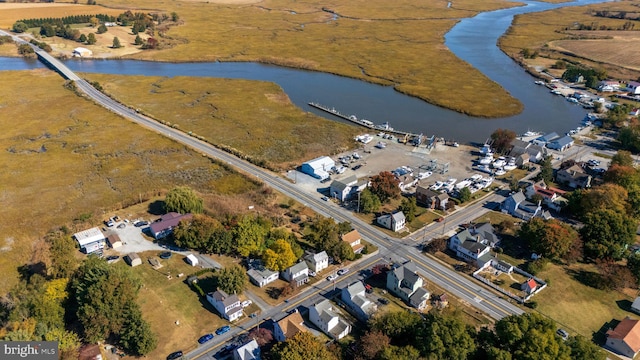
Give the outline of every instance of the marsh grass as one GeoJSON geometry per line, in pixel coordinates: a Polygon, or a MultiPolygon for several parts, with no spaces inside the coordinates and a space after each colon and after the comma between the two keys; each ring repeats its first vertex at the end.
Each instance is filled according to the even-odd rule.
{"type": "MultiPolygon", "coordinates": [[[[132,77],[95,74],[84,74],[90,81],[98,81],[111,96],[128,105],[139,109],[149,116],[176,126],[182,131],[203,137],[212,144],[232,148],[255,159],[262,160],[273,166],[284,168],[295,166],[306,160],[322,155],[348,149],[354,145],[353,138],[361,129],[329,120],[302,111],[294,105],[276,84],[256,81],[189,77],[177,77],[173,78],[136,76],[132,77]]],[[[218,184],[223,187],[230,185],[218,184]]]]}
{"type": "Polygon", "coordinates": [[[4,292],[17,280],[17,267],[31,259],[34,241],[52,229],[65,225],[75,232],[101,223],[108,213],[162,194],[176,185],[189,185],[202,193],[208,203],[216,203],[221,209],[244,208],[262,198],[261,185],[183,146],[123,119],[63,88],[64,80],[57,74],[46,69],[30,71],[6,71],[2,73],[3,85],[0,89],[0,123],[2,127],[0,161],[0,216],[3,220],[0,247],[3,256],[0,262],[0,271],[5,275],[0,283],[0,290],[4,292]],[[80,223],[72,223],[83,214],[89,214],[89,219],[80,223]]]}

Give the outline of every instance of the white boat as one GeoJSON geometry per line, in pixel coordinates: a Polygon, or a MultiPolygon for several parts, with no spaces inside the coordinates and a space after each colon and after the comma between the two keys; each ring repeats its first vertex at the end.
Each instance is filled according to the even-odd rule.
{"type": "Polygon", "coordinates": [[[554,89],[555,90],[551,90],[551,93],[557,95],[562,95],[562,92],[558,90],[554,89]]]}
{"type": "Polygon", "coordinates": [[[485,143],[481,149],[480,148],[480,153],[483,154],[491,154],[493,153],[491,149],[490,145],[485,143]]]}
{"type": "Polygon", "coordinates": [[[487,178],[483,178],[479,183],[480,186],[482,186],[482,188],[487,188],[491,185],[494,180],[494,178],[493,177],[489,177],[487,178]]]}
{"type": "Polygon", "coordinates": [[[459,144],[456,142],[454,142],[452,146],[455,147],[459,147],[459,144]]]}
{"type": "Polygon", "coordinates": [[[472,180],[468,179],[464,179],[466,180],[461,181],[456,184],[455,183],[455,188],[459,190],[460,190],[471,185],[473,183],[472,180]]]}
{"type": "Polygon", "coordinates": [[[469,188],[469,189],[472,194],[482,189],[482,186],[478,184],[476,184],[470,187],[469,188]]]}
{"type": "Polygon", "coordinates": [[[539,85],[544,85],[545,83],[544,81],[538,80],[539,81],[534,81],[534,84],[539,85]]]}
{"type": "Polygon", "coordinates": [[[373,127],[374,124],[370,121],[365,119],[361,119],[360,122],[364,125],[369,127],[373,127]]]}
{"type": "Polygon", "coordinates": [[[506,159],[506,158],[502,156],[495,160],[492,165],[494,169],[495,168],[501,168],[507,164],[506,159]]]}
{"type": "Polygon", "coordinates": [[[432,174],[431,170],[426,172],[420,172],[418,175],[418,179],[422,180],[423,179],[430,177],[432,174]]]}
{"type": "Polygon", "coordinates": [[[376,148],[383,149],[386,147],[386,143],[382,142],[378,142],[375,146],[376,148]]]}
{"type": "Polygon", "coordinates": [[[479,174],[475,174],[473,175],[472,175],[470,179],[475,182],[482,180],[483,176],[479,174]]]}
{"type": "Polygon", "coordinates": [[[440,190],[445,184],[444,182],[438,181],[437,182],[433,184],[430,188],[430,189],[435,191],[436,190],[440,190]]]}
{"type": "Polygon", "coordinates": [[[351,155],[353,158],[354,159],[359,159],[362,157],[356,152],[355,152],[351,155]]]}
{"type": "Polygon", "coordinates": [[[516,169],[518,167],[514,164],[508,164],[503,167],[503,169],[506,171],[511,171],[516,169]]]}
{"type": "Polygon", "coordinates": [[[476,169],[481,172],[492,173],[492,172],[491,168],[487,165],[478,165],[476,169]]]}
{"type": "Polygon", "coordinates": [[[499,168],[495,171],[495,175],[497,176],[501,176],[506,174],[506,172],[503,168],[499,168]]]}
{"type": "Polygon", "coordinates": [[[574,103],[578,103],[578,100],[576,98],[570,97],[568,97],[566,98],[568,102],[574,103]]]}
{"type": "Polygon", "coordinates": [[[487,165],[491,164],[494,161],[493,156],[492,154],[486,154],[485,157],[481,158],[479,161],[480,164],[487,165]]]}
{"type": "Polygon", "coordinates": [[[542,135],[540,134],[542,133],[533,131],[528,130],[528,131],[521,135],[524,137],[530,137],[542,135]]]}
{"type": "Polygon", "coordinates": [[[444,183],[447,185],[454,185],[457,181],[457,179],[455,178],[450,178],[444,183]]]}

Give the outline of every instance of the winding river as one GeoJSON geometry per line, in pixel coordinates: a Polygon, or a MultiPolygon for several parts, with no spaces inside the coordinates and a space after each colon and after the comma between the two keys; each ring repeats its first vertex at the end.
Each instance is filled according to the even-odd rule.
{"type": "MultiPolygon", "coordinates": [[[[496,45],[498,39],[510,25],[514,15],[531,12],[536,12],[561,7],[599,3],[603,0],[579,0],[571,3],[555,4],[527,1],[525,6],[482,13],[472,18],[463,19],[445,35],[445,44],[455,54],[501,85],[524,104],[524,111],[516,116],[497,119],[486,119],[469,116],[435,106],[418,99],[398,93],[392,88],[334,75],[252,63],[164,63],[129,60],[70,60],[65,62],[73,71],[129,75],[166,76],[184,76],[236,78],[276,82],[300,108],[334,120],[339,120],[306,104],[311,101],[335,108],[346,114],[352,114],[380,123],[388,121],[395,129],[443,137],[461,142],[482,142],[495,128],[508,128],[520,133],[529,130],[563,133],[577,126],[586,113],[584,109],[550,93],[545,87],[534,85],[534,79],[500,50],[496,45]]],[[[0,58],[0,70],[18,70],[42,67],[42,63],[16,58],[0,58]]],[[[482,101],[482,94],[478,94],[478,101],[482,101]]]]}

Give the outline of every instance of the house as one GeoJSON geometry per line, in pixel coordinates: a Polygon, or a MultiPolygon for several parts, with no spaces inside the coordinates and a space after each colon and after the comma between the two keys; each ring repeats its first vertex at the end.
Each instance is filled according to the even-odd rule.
{"type": "Polygon", "coordinates": [[[399,182],[398,185],[401,190],[401,191],[405,191],[409,188],[413,187],[414,186],[418,183],[419,179],[418,178],[408,174],[407,175],[399,176],[397,178],[399,182]]]}
{"type": "Polygon", "coordinates": [[[342,201],[348,200],[357,188],[355,186],[357,183],[357,178],[354,174],[348,177],[340,180],[335,180],[331,183],[330,188],[330,196],[339,200],[342,201]]]}
{"type": "Polygon", "coordinates": [[[297,286],[301,286],[309,281],[308,274],[308,267],[305,261],[302,261],[288,268],[281,272],[281,275],[283,279],[289,282],[294,282],[297,286]]]}
{"type": "Polygon", "coordinates": [[[125,261],[132,267],[138,266],[142,264],[142,261],[140,257],[137,253],[128,253],[124,258],[125,261]]]}
{"type": "Polygon", "coordinates": [[[543,159],[546,153],[546,152],[542,146],[536,145],[530,145],[526,150],[526,152],[529,156],[529,161],[535,163],[537,163],[543,159]]]}
{"type": "Polygon", "coordinates": [[[570,136],[565,136],[558,139],[552,141],[546,146],[550,149],[561,151],[564,151],[574,145],[574,139],[570,136]]]}
{"type": "Polygon", "coordinates": [[[233,360],[261,360],[260,352],[260,348],[256,340],[252,338],[252,340],[241,346],[235,349],[233,353],[233,360]]]}
{"type": "Polygon", "coordinates": [[[92,55],[92,51],[86,48],[82,47],[76,47],[72,52],[72,56],[75,57],[91,57],[92,55]]]}
{"type": "Polygon", "coordinates": [[[640,329],[639,320],[637,320],[626,317],[613,329],[609,329],[606,333],[607,340],[605,346],[615,352],[630,358],[634,358],[640,351],[640,329]]]}
{"type": "Polygon", "coordinates": [[[345,304],[347,309],[357,318],[363,321],[367,321],[377,310],[377,305],[367,298],[364,285],[361,281],[357,281],[341,290],[341,299],[345,304]]]}
{"type": "Polygon", "coordinates": [[[637,297],[633,302],[631,306],[631,310],[636,313],[640,314],[640,297],[637,297]]]}
{"type": "Polygon", "coordinates": [[[491,247],[486,239],[480,234],[472,234],[471,229],[466,229],[450,237],[448,247],[455,252],[457,257],[462,259],[467,262],[473,263],[482,268],[486,263],[491,261],[492,257],[490,252],[491,247]]]}
{"type": "Polygon", "coordinates": [[[525,194],[527,198],[531,199],[535,195],[542,197],[543,204],[552,209],[556,211],[559,211],[568,204],[568,200],[561,195],[567,194],[565,191],[554,188],[548,188],[544,182],[545,181],[539,181],[539,182],[528,185],[525,190],[525,194]]]}
{"type": "Polygon", "coordinates": [[[629,92],[630,94],[635,95],[640,94],[640,82],[633,81],[629,81],[626,86],[625,89],[625,91],[629,92]]]}
{"type": "Polygon", "coordinates": [[[353,230],[341,236],[341,239],[349,244],[353,250],[355,254],[358,254],[362,252],[364,248],[364,244],[360,244],[362,239],[359,233],[356,229],[353,229],[353,230]]]}
{"type": "Polygon", "coordinates": [[[512,273],[514,269],[513,265],[510,264],[501,260],[498,260],[494,258],[491,262],[491,265],[496,269],[502,272],[507,274],[511,274],[512,273]]]}
{"type": "Polygon", "coordinates": [[[601,92],[611,92],[618,91],[620,88],[620,84],[618,81],[606,80],[602,80],[598,85],[597,90],[601,92]]]}
{"type": "Polygon", "coordinates": [[[522,153],[514,157],[516,166],[521,167],[528,164],[530,162],[530,158],[529,154],[525,152],[526,153],[522,153]]]}
{"type": "Polygon", "coordinates": [[[182,220],[188,220],[192,218],[192,214],[188,213],[183,215],[175,212],[169,212],[169,213],[162,215],[159,220],[152,223],[149,228],[151,235],[157,240],[165,237],[171,234],[174,227],[178,225],[182,220]]]}
{"type": "Polygon", "coordinates": [[[301,165],[300,171],[309,175],[315,178],[322,180],[329,178],[329,170],[336,165],[334,160],[327,156],[322,156],[315,159],[306,162],[301,165]]]}
{"type": "Polygon", "coordinates": [[[199,262],[198,258],[193,254],[189,254],[185,259],[186,262],[192,266],[197,266],[199,262]]]}
{"type": "Polygon", "coordinates": [[[547,145],[548,144],[553,140],[560,138],[558,134],[554,132],[551,133],[547,134],[546,134],[539,137],[533,140],[532,143],[536,145],[543,146],[547,145]]]}
{"type": "Polygon", "coordinates": [[[526,198],[522,190],[520,190],[513,194],[503,201],[501,205],[502,212],[507,213],[513,216],[527,221],[536,216],[542,215],[542,209],[540,204],[536,204],[526,200],[526,198]]]}
{"type": "Polygon", "coordinates": [[[327,335],[336,340],[341,339],[351,332],[351,325],[341,318],[328,299],[324,299],[318,303],[309,307],[309,318],[312,323],[327,335]]]}
{"type": "Polygon", "coordinates": [[[640,109],[638,108],[633,108],[633,109],[629,111],[629,115],[632,116],[636,116],[640,115],[640,109]]]}
{"type": "Polygon", "coordinates": [[[426,207],[430,209],[435,209],[446,210],[447,202],[449,201],[449,197],[447,193],[442,193],[434,191],[430,189],[427,186],[417,185],[415,195],[417,203],[426,207]]]}
{"type": "Polygon", "coordinates": [[[304,321],[297,309],[295,311],[287,315],[280,320],[274,323],[273,335],[276,340],[282,342],[292,337],[301,332],[309,332],[308,328],[304,325],[304,321]]]}
{"type": "Polygon", "coordinates": [[[308,266],[310,270],[316,273],[320,273],[320,272],[328,267],[328,256],[325,250],[321,252],[315,254],[311,253],[305,256],[304,259],[308,266]]]}
{"type": "Polygon", "coordinates": [[[587,188],[591,187],[591,183],[592,177],[584,172],[584,170],[578,165],[577,164],[565,169],[561,169],[556,172],[556,182],[564,184],[572,188],[587,188]]]}
{"type": "Polygon", "coordinates": [[[532,278],[530,278],[521,284],[521,290],[525,292],[526,294],[530,294],[534,293],[537,288],[537,284],[535,280],[532,278]]]}
{"type": "Polygon", "coordinates": [[[402,211],[392,214],[387,214],[379,216],[376,220],[378,224],[382,226],[395,232],[402,230],[405,226],[406,219],[402,211]]]}
{"type": "Polygon", "coordinates": [[[101,360],[104,358],[103,357],[100,350],[100,346],[97,344],[88,344],[83,346],[79,349],[78,360],[101,360]]]}
{"type": "Polygon", "coordinates": [[[530,162],[538,163],[545,155],[545,151],[543,147],[538,145],[533,144],[519,139],[514,139],[511,144],[512,146],[509,156],[516,158],[516,165],[520,166],[530,162]],[[518,162],[518,158],[520,157],[520,164],[518,162]]]}
{"type": "Polygon", "coordinates": [[[399,266],[392,270],[387,272],[387,282],[386,286],[389,291],[414,307],[422,311],[427,306],[427,302],[430,298],[430,294],[427,290],[423,288],[423,279],[417,274],[417,268],[413,262],[407,261],[401,266],[399,266]]]}
{"type": "Polygon", "coordinates": [[[119,234],[111,234],[107,236],[107,242],[111,248],[116,249],[120,248],[122,246],[122,242],[118,235],[119,234]]]}
{"type": "Polygon", "coordinates": [[[250,281],[257,286],[263,287],[274,281],[278,279],[279,273],[275,271],[272,271],[266,268],[260,260],[249,260],[248,263],[249,270],[247,272],[250,281]]]}
{"type": "Polygon", "coordinates": [[[105,236],[98,227],[94,227],[74,234],[73,236],[79,244],[80,248],[84,253],[89,254],[97,252],[101,252],[105,246],[105,236]]]}
{"type": "Polygon", "coordinates": [[[218,312],[222,317],[229,321],[234,321],[242,316],[242,309],[241,303],[237,295],[229,295],[221,289],[206,295],[207,300],[218,312]]]}

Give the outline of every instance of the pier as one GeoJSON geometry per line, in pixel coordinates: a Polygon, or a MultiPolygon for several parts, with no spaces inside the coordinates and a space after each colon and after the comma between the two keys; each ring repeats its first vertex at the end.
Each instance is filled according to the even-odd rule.
{"type": "Polygon", "coordinates": [[[393,129],[387,125],[374,125],[371,121],[364,119],[359,119],[354,115],[346,115],[341,113],[336,109],[327,107],[313,102],[309,102],[308,105],[315,108],[323,111],[347,121],[360,126],[370,129],[400,136],[401,137],[415,137],[420,135],[407,132],[393,129]]]}

